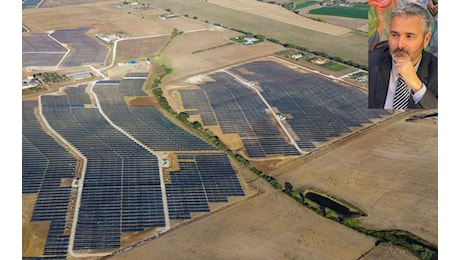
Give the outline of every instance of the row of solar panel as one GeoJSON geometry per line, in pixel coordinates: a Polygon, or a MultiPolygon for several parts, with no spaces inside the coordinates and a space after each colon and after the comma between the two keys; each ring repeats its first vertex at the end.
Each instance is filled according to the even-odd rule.
{"type": "Polygon", "coordinates": [[[104,64],[106,57],[108,53],[108,49],[97,41],[91,38],[86,35],[87,31],[91,28],[87,27],[82,27],[77,29],[68,29],[58,30],[54,31],[51,35],[58,41],[62,43],[71,43],[73,51],[69,52],[62,66],[72,67],[76,66],[80,66],[83,64],[104,64]]]}
{"type": "Polygon", "coordinates": [[[23,101],[23,132],[22,175],[22,193],[27,194],[38,193],[32,216],[31,221],[50,221],[47,239],[43,254],[47,258],[54,258],[65,259],[67,251],[69,235],[62,235],[65,229],[68,206],[71,188],[61,186],[62,179],[74,177],[75,173],[76,159],[71,156],[66,149],[61,146],[50,136],[42,130],[34,113],[34,111],[38,104],[38,101],[23,101]]]}
{"type": "MultiPolygon", "coordinates": [[[[95,93],[98,95],[101,106],[106,114],[110,117],[113,122],[127,131],[138,140],[155,150],[176,151],[199,150],[215,150],[215,148],[206,143],[182,129],[168,120],[157,110],[153,107],[146,106],[140,107],[128,107],[119,89],[124,85],[116,86],[103,86],[95,85],[95,93]]],[[[122,80],[126,82],[131,80],[122,80]]]]}
{"type": "Polygon", "coordinates": [[[22,9],[28,8],[29,7],[33,7],[37,6],[40,2],[42,0],[24,0],[22,3],[22,9]]]}
{"type": "MultiPolygon", "coordinates": [[[[122,139],[123,135],[113,134],[113,128],[107,126],[107,122],[94,110],[83,109],[79,111],[71,110],[71,106],[78,106],[80,102],[89,102],[82,92],[85,88],[81,86],[65,92],[70,96],[46,96],[42,97],[43,108],[46,119],[67,140],[85,154],[90,154],[84,182],[84,187],[78,222],[74,249],[100,249],[118,247],[120,232],[116,229],[111,231],[105,229],[96,233],[97,239],[80,234],[93,234],[92,230],[97,230],[97,225],[104,227],[121,227],[123,232],[141,231],[148,227],[164,226],[164,215],[157,168],[157,159],[152,157],[151,153],[142,153],[142,148],[137,145],[131,146],[122,139]],[[138,157],[142,159],[134,161],[138,157]],[[106,236],[100,234],[111,234],[106,236]]],[[[207,198],[197,194],[187,186],[178,185],[179,189],[172,189],[177,183],[168,186],[168,198],[171,202],[170,209],[178,213],[170,215],[172,219],[179,219],[190,218],[190,212],[209,211],[208,203],[215,201],[223,202],[227,201],[226,196],[235,195],[240,196],[244,195],[234,172],[225,155],[207,155],[200,158],[205,161],[212,161],[219,158],[212,168],[202,170],[203,174],[226,172],[233,176],[233,181],[222,179],[213,182],[214,187],[207,184],[209,194],[207,198]],[[186,200],[181,199],[181,209],[173,200],[185,196],[186,200]],[[229,188],[222,188],[226,185],[233,185],[229,188]],[[221,195],[210,195],[217,192],[221,195]]],[[[69,195],[59,197],[61,211],[49,210],[50,215],[55,216],[55,221],[66,219],[66,212],[69,195]]],[[[67,163],[75,171],[75,161],[67,163]]],[[[54,248],[54,244],[50,241],[50,248],[54,248]]],[[[47,184],[41,188],[47,189],[47,184]]],[[[63,195],[58,192],[57,197],[63,195]]],[[[203,180],[209,179],[205,176],[203,180]]]]}
{"type": "MultiPolygon", "coordinates": [[[[282,65],[267,61],[251,62],[229,70],[248,81],[258,82],[262,94],[269,104],[283,113],[292,115],[292,119],[286,119],[299,138],[298,145],[304,149],[316,148],[314,142],[323,142],[329,139],[351,131],[350,127],[361,127],[365,123],[371,123],[370,118],[379,118],[388,112],[384,110],[368,110],[366,104],[367,100],[365,94],[356,89],[343,87],[333,82],[315,74],[298,73],[282,65]],[[241,68],[255,73],[242,73],[241,68]]],[[[215,115],[224,133],[238,133],[242,138],[249,156],[254,157],[264,157],[270,154],[277,154],[294,155],[299,154],[292,149],[286,148],[289,144],[272,135],[278,132],[273,123],[267,114],[265,105],[254,92],[234,79],[230,75],[222,72],[212,74],[214,82],[199,84],[202,90],[186,90],[180,92],[186,109],[197,109],[201,113],[215,115]],[[266,140],[257,142],[253,139],[262,139],[264,136],[266,140]],[[208,102],[212,106],[207,106],[208,102]]],[[[208,121],[202,121],[205,126],[208,121]]]]}
{"type": "MultiPolygon", "coordinates": [[[[131,79],[127,80],[124,80],[120,82],[120,93],[124,96],[148,96],[142,91],[142,87],[145,81],[145,79],[131,79]]],[[[134,76],[132,77],[139,76],[143,76],[143,74],[139,75],[131,74],[133,75],[125,75],[128,76],[134,76]]]]}
{"type": "MultiPolygon", "coordinates": [[[[122,197],[121,185],[129,185],[129,182],[121,183],[126,171],[128,181],[130,174],[137,176],[148,176],[157,175],[156,159],[153,155],[109,125],[97,110],[90,110],[86,109],[82,111],[67,110],[55,107],[54,109],[61,109],[61,113],[50,113],[54,115],[70,114],[74,117],[59,117],[60,122],[52,121],[53,126],[74,145],[78,147],[83,154],[93,154],[100,159],[91,164],[92,157],[88,157],[88,163],[84,183],[84,188],[81,199],[75,239],[75,249],[96,249],[118,247],[121,230],[114,232],[113,227],[123,228],[121,221],[122,215],[128,215],[136,216],[146,211],[151,201],[134,201],[141,204],[138,210],[131,210],[124,212],[122,207],[123,201],[130,197],[127,193],[122,197]],[[153,167],[137,167],[136,172],[122,166],[125,159],[130,165],[137,164],[142,166],[149,165],[153,167]],[[75,129],[84,129],[87,135],[75,134],[75,129]],[[75,126],[70,132],[68,126],[75,126]],[[100,231],[94,234],[92,230],[100,231]]],[[[126,222],[128,230],[142,230],[148,227],[156,227],[151,224],[157,224],[159,218],[164,223],[164,214],[162,208],[158,210],[150,210],[152,221],[138,220],[139,222],[126,222]]],[[[149,182],[142,183],[153,189],[158,189],[159,185],[154,183],[150,177],[149,182]]],[[[134,178],[132,182],[139,184],[138,178],[134,178]]],[[[44,112],[47,116],[49,112],[44,108],[44,112]]]]}

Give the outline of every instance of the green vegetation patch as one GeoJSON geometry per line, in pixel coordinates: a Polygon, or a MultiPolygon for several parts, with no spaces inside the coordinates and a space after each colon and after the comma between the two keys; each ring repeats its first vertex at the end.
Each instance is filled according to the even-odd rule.
{"type": "Polygon", "coordinates": [[[45,72],[41,73],[37,73],[36,76],[40,78],[43,82],[48,83],[56,83],[70,80],[67,76],[58,74],[59,73],[53,72],[45,72]]]}
{"type": "Polygon", "coordinates": [[[156,62],[164,69],[165,73],[166,74],[171,73],[173,70],[169,65],[163,58],[159,56],[155,56],[154,59],[155,63],[156,62]]]}
{"type": "Polygon", "coordinates": [[[366,4],[354,4],[356,5],[348,6],[340,6],[324,7],[316,9],[309,11],[309,14],[320,15],[327,15],[344,17],[355,18],[364,19],[368,19],[368,5],[366,4]]]}
{"type": "Polygon", "coordinates": [[[250,45],[255,44],[261,42],[265,39],[265,36],[261,35],[257,35],[253,36],[249,35],[244,35],[246,36],[241,36],[235,37],[231,39],[232,41],[246,45],[250,45]]]}
{"type": "Polygon", "coordinates": [[[328,70],[335,71],[340,71],[346,69],[347,67],[343,65],[337,63],[331,62],[330,61],[324,64],[321,64],[321,66],[327,68],[328,70]]]}
{"type": "Polygon", "coordinates": [[[307,1],[305,2],[304,2],[296,4],[295,5],[296,10],[297,10],[311,6],[319,3],[319,1],[307,1]]]}
{"type": "Polygon", "coordinates": [[[226,43],[221,45],[208,48],[207,49],[199,50],[192,52],[192,54],[194,54],[207,51],[223,47],[234,44],[233,42],[229,42],[231,43],[226,43]]]}
{"type": "Polygon", "coordinates": [[[360,72],[358,72],[353,74],[348,77],[351,79],[356,79],[364,77],[367,77],[368,76],[368,72],[364,71],[360,72]]]}
{"type": "MultiPolygon", "coordinates": [[[[293,59],[292,55],[296,54],[300,54],[303,56],[300,58],[295,60],[309,62],[327,69],[331,71],[340,71],[344,70],[348,68],[346,65],[339,63],[338,62],[343,62],[343,60],[341,60],[337,57],[335,57],[321,58],[324,56],[314,54],[304,51],[304,52],[291,49],[287,49],[289,50],[278,51],[280,52],[274,53],[276,54],[284,57],[293,59]],[[339,61],[337,62],[332,61],[336,59],[339,61]],[[329,58],[333,58],[330,61],[329,58]]],[[[351,66],[356,65],[354,64],[347,64],[351,66]]]]}

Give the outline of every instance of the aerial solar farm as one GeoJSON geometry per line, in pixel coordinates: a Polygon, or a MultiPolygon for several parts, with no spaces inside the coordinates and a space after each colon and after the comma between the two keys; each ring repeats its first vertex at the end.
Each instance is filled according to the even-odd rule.
{"type": "MultiPolygon", "coordinates": [[[[364,228],[374,231],[403,230],[425,253],[437,251],[437,200],[436,157],[422,163],[423,178],[407,173],[413,168],[388,169],[401,164],[386,161],[390,152],[406,150],[406,145],[397,144],[397,139],[408,139],[423,152],[428,153],[437,141],[437,125],[434,119],[421,119],[420,112],[399,112],[368,108],[365,84],[349,77],[363,69],[343,65],[343,71],[330,71],[316,64],[282,55],[289,48],[271,41],[249,44],[234,41],[235,37],[245,37],[243,32],[222,27],[218,22],[227,23],[237,14],[248,21],[262,19],[250,9],[241,12],[241,5],[232,7],[222,0],[211,1],[47,1],[23,1],[22,65],[23,69],[22,134],[22,209],[23,222],[22,259],[368,259],[391,256],[401,259],[418,259],[409,246],[379,242],[378,238],[353,229],[338,213],[334,214],[309,196],[314,192],[348,207],[364,228]],[[416,142],[420,126],[427,130],[423,135],[432,137],[426,142],[416,142]],[[69,12],[78,13],[81,19],[68,21],[69,12]],[[177,9],[176,15],[164,17],[177,9]],[[425,203],[410,203],[423,199],[425,203]],[[219,9],[220,19],[214,15],[219,9]]],[[[301,29],[281,20],[269,20],[287,34],[271,35],[296,42],[300,32],[322,35],[307,19],[301,29]]],[[[367,34],[325,24],[324,42],[342,33],[343,42],[365,40],[367,34]]],[[[280,11],[288,21],[293,13],[284,13],[282,7],[260,1],[249,1],[272,17],[280,11]]],[[[267,30],[255,22],[249,30],[267,30]]],[[[405,160],[417,160],[415,155],[405,160]]]]}
{"type": "Polygon", "coordinates": [[[90,38],[84,35],[89,28],[77,28],[79,29],[58,30],[50,34],[44,33],[33,34],[25,39],[24,43],[25,57],[25,64],[32,66],[51,66],[62,65],[58,63],[67,54],[72,55],[66,58],[62,66],[67,66],[71,67],[76,66],[81,66],[83,62],[90,64],[99,64],[104,62],[108,49],[95,42],[90,38]],[[72,42],[72,46],[73,52],[67,53],[68,49],[57,42],[72,42]],[[78,38],[78,42],[74,40],[78,38]]]}

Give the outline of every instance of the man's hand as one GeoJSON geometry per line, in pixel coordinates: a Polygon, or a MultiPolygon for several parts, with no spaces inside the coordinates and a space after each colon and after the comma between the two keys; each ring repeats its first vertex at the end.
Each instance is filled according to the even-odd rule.
{"type": "Polygon", "coordinates": [[[422,88],[423,83],[422,82],[418,77],[409,55],[402,53],[402,54],[394,56],[395,62],[395,71],[398,76],[402,78],[403,78],[406,83],[407,86],[411,88],[413,93],[415,93],[422,88]]]}

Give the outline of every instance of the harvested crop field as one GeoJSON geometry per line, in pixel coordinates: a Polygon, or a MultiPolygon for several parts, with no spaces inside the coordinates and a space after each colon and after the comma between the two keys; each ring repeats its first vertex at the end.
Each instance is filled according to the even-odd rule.
{"type": "Polygon", "coordinates": [[[121,61],[125,60],[150,57],[157,55],[162,48],[166,45],[169,40],[169,35],[155,35],[155,36],[136,39],[131,39],[119,41],[117,47],[117,60],[121,60],[121,61]]]}
{"type": "Polygon", "coordinates": [[[168,9],[206,23],[223,25],[227,28],[235,28],[247,32],[263,35],[269,38],[275,39],[282,43],[289,43],[304,47],[310,50],[318,51],[327,53],[331,56],[336,56],[367,66],[367,33],[349,29],[350,28],[324,23],[320,23],[285,10],[281,6],[260,2],[255,0],[251,1],[241,1],[245,4],[236,5],[234,1],[213,1],[191,0],[187,1],[147,0],[146,1],[165,10],[168,9]],[[330,27],[330,33],[323,33],[322,25],[328,31],[330,27]],[[282,18],[287,22],[279,22],[282,18]]]}
{"type": "Polygon", "coordinates": [[[434,244],[438,243],[438,223],[437,212],[438,208],[437,141],[437,120],[429,119],[405,121],[415,115],[424,112],[414,112],[406,114],[400,114],[384,123],[376,126],[343,143],[339,147],[314,155],[308,156],[279,169],[272,173],[281,183],[288,182],[293,183],[296,189],[316,189],[344,200],[364,210],[369,216],[360,218],[363,225],[372,229],[400,229],[409,231],[434,244]],[[423,157],[423,161],[418,160],[423,157]]]}
{"type": "Polygon", "coordinates": [[[113,33],[122,34],[130,37],[151,35],[158,34],[170,34],[175,25],[169,25],[167,21],[161,20],[158,16],[166,12],[160,9],[154,9],[145,14],[144,12],[131,9],[117,8],[118,1],[103,1],[101,2],[80,4],[76,5],[68,5],[51,8],[41,8],[27,9],[23,10],[23,24],[27,26],[32,32],[43,32],[61,29],[73,29],[83,27],[91,27],[94,29],[87,33],[92,36],[97,33],[113,33]],[[146,14],[152,19],[145,19],[146,14]],[[69,16],[76,18],[69,20],[69,16]]]}
{"type": "Polygon", "coordinates": [[[272,19],[279,22],[286,23],[304,28],[305,29],[312,30],[338,37],[342,36],[350,32],[350,30],[344,27],[334,26],[336,25],[327,24],[303,18],[293,14],[289,11],[278,5],[268,4],[263,3],[256,1],[250,1],[238,0],[234,1],[214,0],[210,0],[206,2],[229,8],[253,14],[267,18],[272,19]]]}
{"type": "Polygon", "coordinates": [[[164,78],[163,82],[167,83],[206,72],[226,67],[231,64],[235,64],[266,56],[284,49],[282,46],[267,42],[258,43],[254,45],[248,46],[231,41],[230,38],[242,35],[226,29],[216,29],[214,30],[209,30],[186,33],[179,35],[164,51],[162,55],[175,70],[164,78]]]}

